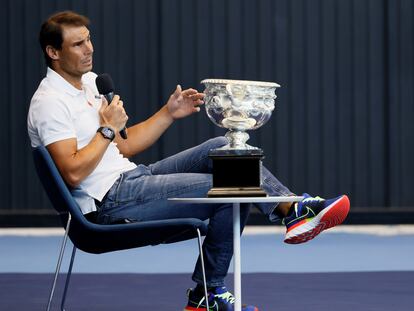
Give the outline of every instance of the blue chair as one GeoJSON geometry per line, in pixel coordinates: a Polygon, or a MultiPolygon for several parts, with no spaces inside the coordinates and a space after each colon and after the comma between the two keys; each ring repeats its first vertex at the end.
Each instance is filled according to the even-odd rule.
{"type": "Polygon", "coordinates": [[[65,232],[62,243],[47,307],[47,311],[50,310],[57,279],[59,274],[68,236],[73,243],[73,248],[61,304],[61,310],[64,311],[65,300],[77,248],[85,252],[97,254],[146,246],[177,242],[198,237],[198,244],[203,272],[204,287],[207,304],[208,300],[201,240],[201,236],[207,233],[207,225],[203,221],[193,218],[173,219],[109,225],[96,224],[86,219],[62,178],[45,146],[41,146],[33,149],[34,162],[39,177],[53,206],[60,215],[65,232]]]}

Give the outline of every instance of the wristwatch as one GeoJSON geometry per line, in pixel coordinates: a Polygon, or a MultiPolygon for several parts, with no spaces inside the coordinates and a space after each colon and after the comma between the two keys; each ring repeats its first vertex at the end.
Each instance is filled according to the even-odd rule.
{"type": "Polygon", "coordinates": [[[101,127],[99,128],[98,128],[97,132],[101,133],[103,137],[110,140],[112,142],[115,137],[115,133],[111,128],[107,127],[101,127]]]}

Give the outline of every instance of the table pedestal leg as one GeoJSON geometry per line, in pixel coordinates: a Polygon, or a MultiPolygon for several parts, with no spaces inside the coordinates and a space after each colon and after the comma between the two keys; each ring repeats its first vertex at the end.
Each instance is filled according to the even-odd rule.
{"type": "Polygon", "coordinates": [[[234,262],[234,290],[235,302],[234,311],[241,311],[241,280],[240,245],[240,203],[233,203],[233,240],[234,254],[233,258],[234,262]]]}

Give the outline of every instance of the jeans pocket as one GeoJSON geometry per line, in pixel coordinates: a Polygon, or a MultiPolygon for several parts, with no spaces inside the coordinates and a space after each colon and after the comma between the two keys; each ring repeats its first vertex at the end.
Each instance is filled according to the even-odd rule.
{"type": "Polygon", "coordinates": [[[125,176],[123,172],[118,179],[116,183],[117,184],[113,186],[113,193],[111,193],[111,195],[114,203],[115,202],[119,202],[120,196],[120,189],[122,183],[123,183],[125,176]]]}

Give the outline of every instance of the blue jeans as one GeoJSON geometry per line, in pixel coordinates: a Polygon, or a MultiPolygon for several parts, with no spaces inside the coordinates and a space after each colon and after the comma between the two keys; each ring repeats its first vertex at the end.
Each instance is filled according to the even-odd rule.
{"type": "MultiPolygon", "coordinates": [[[[109,191],[98,209],[98,222],[108,224],[127,219],[134,221],[141,221],[177,218],[197,218],[203,220],[209,219],[208,232],[203,243],[203,247],[207,282],[208,286],[223,286],[233,252],[232,204],[185,204],[167,201],[168,198],[177,197],[206,197],[207,193],[212,186],[212,164],[208,156],[209,150],[220,147],[228,143],[225,137],[219,137],[209,140],[202,144],[157,162],[148,166],[140,165],[135,169],[122,174],[109,191]]],[[[286,196],[293,194],[277,180],[267,169],[263,167],[263,188],[268,194],[278,196],[286,196]]],[[[278,204],[269,203],[255,205],[263,213],[268,216],[271,221],[275,221],[278,217],[272,213],[278,204]]],[[[242,203],[240,212],[241,232],[246,224],[251,205],[242,203]]],[[[192,279],[199,284],[203,283],[200,257],[196,264],[192,279]]]]}

